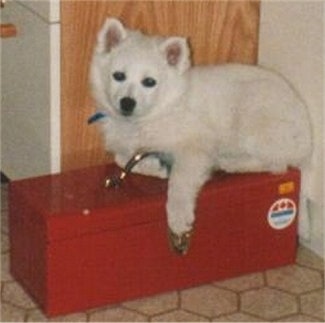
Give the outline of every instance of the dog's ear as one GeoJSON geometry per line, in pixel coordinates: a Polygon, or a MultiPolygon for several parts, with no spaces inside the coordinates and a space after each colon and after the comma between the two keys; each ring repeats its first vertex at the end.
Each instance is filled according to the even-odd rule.
{"type": "Polygon", "coordinates": [[[191,65],[190,58],[190,51],[188,43],[186,39],[181,37],[171,37],[164,41],[162,45],[161,44],[161,49],[166,60],[169,66],[175,67],[177,69],[182,73],[188,69],[191,65]]]}
{"type": "Polygon", "coordinates": [[[113,48],[120,44],[127,36],[127,32],[125,28],[119,20],[114,18],[107,18],[103,26],[99,32],[97,38],[97,52],[101,53],[110,52],[112,48],[113,48]]]}

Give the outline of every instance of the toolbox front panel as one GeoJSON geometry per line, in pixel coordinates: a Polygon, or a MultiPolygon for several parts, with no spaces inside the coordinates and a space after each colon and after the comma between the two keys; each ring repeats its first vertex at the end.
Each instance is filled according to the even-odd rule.
{"type": "MultiPolygon", "coordinates": [[[[296,249],[297,218],[284,229],[276,229],[269,224],[268,217],[275,201],[288,198],[298,206],[299,190],[299,172],[292,170],[285,174],[274,176],[262,174],[227,176],[215,179],[209,182],[200,194],[196,211],[197,217],[191,246],[187,256],[176,256],[169,247],[165,206],[166,190],[161,191],[161,187],[146,200],[145,188],[142,195],[138,192],[141,203],[136,202],[137,198],[129,205],[126,197],[119,197],[123,203],[122,212],[116,205],[103,207],[108,197],[102,193],[99,209],[94,205],[87,214],[69,213],[70,208],[62,210],[62,214],[47,213],[44,204],[36,208],[28,197],[33,185],[27,185],[24,189],[18,184],[13,190],[10,213],[10,233],[12,244],[12,256],[11,271],[50,316],[63,314],[159,293],[193,286],[292,263],[294,262],[296,249]],[[288,182],[291,189],[283,190],[278,189],[288,182]]],[[[89,198],[93,199],[97,191],[89,190],[89,198]]],[[[133,176],[126,185],[133,185],[133,176]]],[[[113,195],[118,195],[120,191],[114,191],[113,195]]],[[[69,193],[74,188],[71,183],[69,193]]],[[[136,184],[131,190],[140,187],[136,184]]],[[[137,182],[142,177],[135,177],[137,182]]],[[[56,184],[56,190],[60,191],[56,184]]]]}
{"type": "MultiPolygon", "coordinates": [[[[201,195],[198,202],[197,219],[191,247],[187,255],[183,257],[173,254],[168,244],[165,209],[159,201],[151,206],[160,220],[118,229],[105,231],[64,240],[51,242],[48,251],[48,290],[47,313],[51,315],[66,313],[169,291],[193,286],[292,263],[295,258],[297,220],[284,230],[276,230],[269,225],[267,218],[269,208],[278,197],[278,183],[270,181],[268,185],[254,185],[243,190],[222,190],[211,187],[201,195]]],[[[297,191],[289,193],[285,197],[297,201],[297,191]]]]}

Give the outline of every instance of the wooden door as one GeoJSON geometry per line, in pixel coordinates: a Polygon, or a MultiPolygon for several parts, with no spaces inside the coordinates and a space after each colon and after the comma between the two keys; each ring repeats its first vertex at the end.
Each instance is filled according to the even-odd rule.
{"type": "Polygon", "coordinates": [[[66,170],[106,163],[112,160],[104,150],[98,130],[95,126],[88,126],[86,120],[93,113],[94,108],[89,89],[88,76],[89,64],[97,32],[107,16],[119,17],[129,28],[139,28],[148,34],[173,35],[187,36],[192,46],[192,56],[194,64],[200,64],[230,62],[256,63],[257,55],[259,16],[259,1],[208,1],[204,0],[188,1],[170,1],[155,0],[151,1],[61,1],[62,70],[62,170],[66,170]]]}

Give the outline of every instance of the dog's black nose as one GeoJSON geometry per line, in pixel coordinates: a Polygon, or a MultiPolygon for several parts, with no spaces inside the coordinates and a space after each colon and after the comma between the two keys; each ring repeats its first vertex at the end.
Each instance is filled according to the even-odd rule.
{"type": "Polygon", "coordinates": [[[121,113],[126,116],[128,116],[132,114],[134,110],[136,105],[136,101],[132,98],[128,97],[125,97],[120,100],[120,105],[121,113]]]}

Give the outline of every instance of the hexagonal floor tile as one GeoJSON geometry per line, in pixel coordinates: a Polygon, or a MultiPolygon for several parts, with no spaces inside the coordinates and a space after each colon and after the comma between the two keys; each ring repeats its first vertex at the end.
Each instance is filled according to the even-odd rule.
{"type": "Polygon", "coordinates": [[[87,315],[84,313],[75,313],[71,314],[62,316],[55,317],[48,320],[48,322],[87,322],[87,315]]]}
{"type": "Polygon", "coordinates": [[[238,312],[233,314],[222,316],[221,316],[212,320],[212,322],[258,322],[262,321],[260,319],[248,314],[238,312]]]}
{"type": "Polygon", "coordinates": [[[1,322],[24,322],[25,315],[25,311],[22,310],[9,304],[3,303],[1,303],[1,322]]]}
{"type": "Polygon", "coordinates": [[[254,273],[235,278],[234,278],[215,283],[214,282],[215,286],[223,287],[234,291],[238,291],[238,292],[260,287],[264,286],[264,281],[263,274],[261,273],[254,273]]]}
{"type": "Polygon", "coordinates": [[[51,318],[50,319],[45,316],[43,312],[38,309],[33,310],[28,312],[27,322],[87,322],[87,315],[84,313],[75,313],[62,316],[58,316],[51,318]]]}
{"type": "Polygon", "coordinates": [[[213,286],[209,285],[198,287],[182,291],[181,294],[181,307],[195,313],[203,315],[212,318],[223,314],[227,314],[236,311],[238,307],[238,302],[237,295],[230,291],[223,290],[213,286]]]}
{"type": "Polygon", "coordinates": [[[8,282],[4,284],[4,285],[2,293],[2,299],[7,302],[18,306],[25,309],[33,309],[37,307],[37,306],[34,302],[18,283],[14,282],[8,282]]]}
{"type": "Polygon", "coordinates": [[[286,316],[292,315],[297,313],[298,309],[298,305],[294,296],[268,287],[265,287],[260,289],[244,292],[241,297],[241,310],[249,314],[256,315],[263,318],[267,320],[274,320],[286,316]]]}
{"type": "Polygon", "coordinates": [[[296,263],[310,268],[317,269],[323,271],[324,269],[324,260],[310,250],[302,246],[300,246],[298,250],[296,263]]]}
{"type": "Polygon", "coordinates": [[[150,322],[209,322],[209,319],[206,318],[195,314],[193,313],[189,313],[183,310],[176,310],[171,312],[170,312],[152,317],[150,322]]]}
{"type": "Polygon", "coordinates": [[[137,311],[147,315],[154,315],[162,313],[171,310],[176,309],[178,305],[178,296],[177,292],[172,292],[174,293],[169,293],[155,296],[141,299],[127,302],[123,303],[123,306],[129,309],[137,311]]]}
{"type": "Polygon", "coordinates": [[[296,315],[294,315],[280,320],[277,322],[319,322],[319,320],[312,318],[312,317],[300,314],[296,315]]]}
{"type": "Polygon", "coordinates": [[[323,283],[322,278],[320,273],[314,270],[302,267],[295,265],[291,266],[288,266],[277,269],[270,270],[266,272],[266,278],[268,286],[275,287],[287,291],[294,293],[301,293],[321,288],[323,283]]]}
{"type": "Polygon", "coordinates": [[[101,310],[94,312],[89,315],[89,321],[92,322],[148,322],[148,318],[145,316],[130,310],[118,307],[116,308],[109,308],[101,310]]]}
{"type": "Polygon", "coordinates": [[[7,253],[5,254],[1,254],[1,281],[13,281],[13,277],[11,275],[9,271],[9,254],[7,253]]]}
{"type": "Polygon", "coordinates": [[[324,312],[324,291],[323,289],[318,291],[313,292],[303,295],[300,297],[301,307],[303,313],[308,315],[315,316],[320,319],[324,321],[325,321],[324,312]]]}

